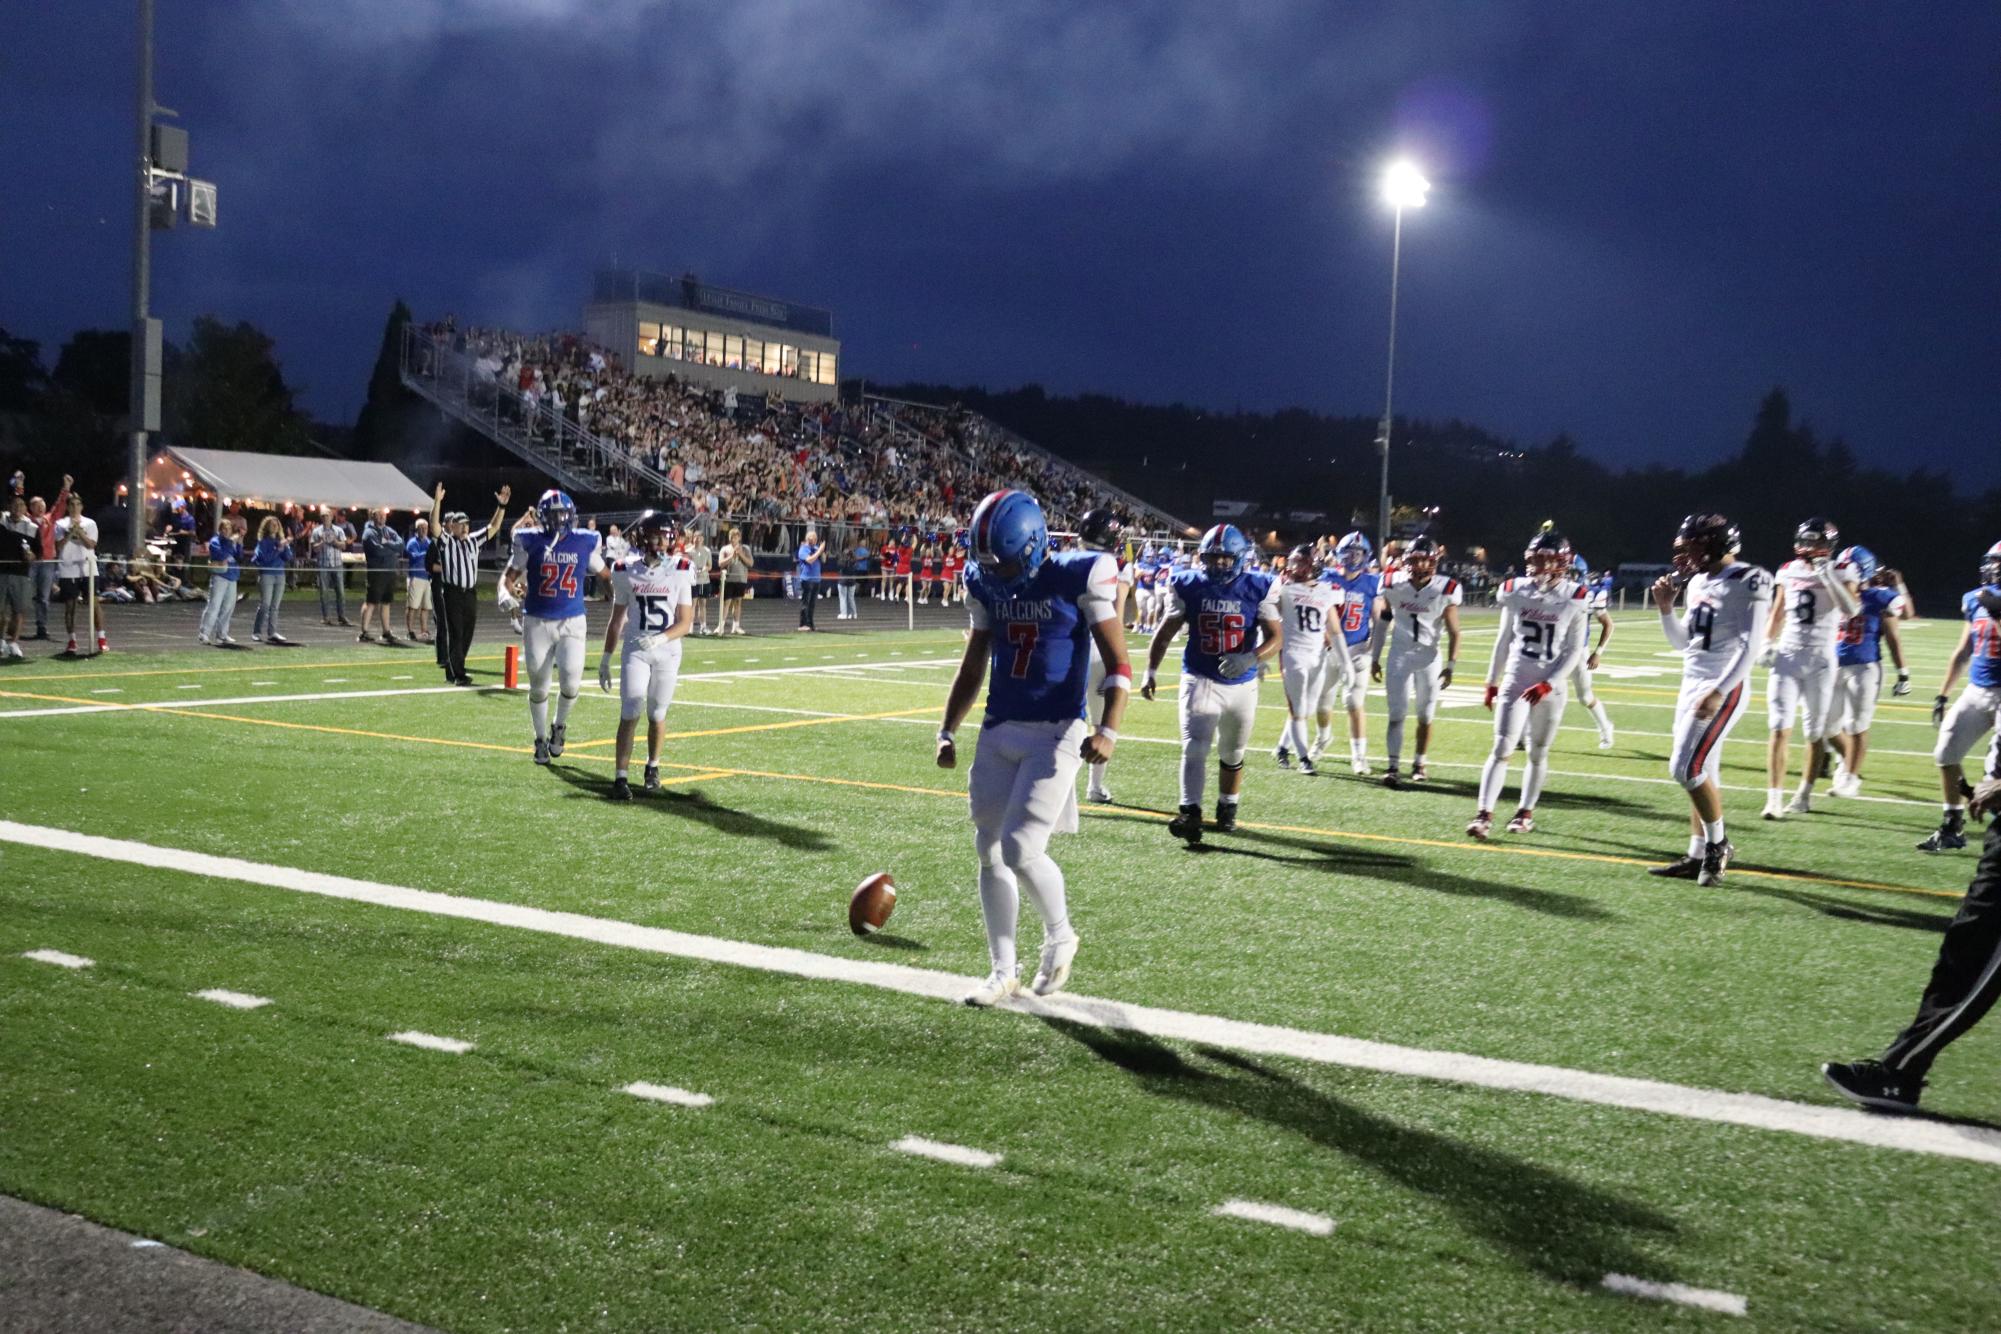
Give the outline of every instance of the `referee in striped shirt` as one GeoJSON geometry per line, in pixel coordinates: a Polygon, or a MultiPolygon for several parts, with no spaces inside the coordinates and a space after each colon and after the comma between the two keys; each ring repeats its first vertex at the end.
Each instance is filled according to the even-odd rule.
{"type": "Polygon", "coordinates": [[[436,589],[439,663],[448,681],[456,686],[474,685],[465,668],[466,655],[476,626],[479,556],[481,547],[501,530],[512,488],[504,485],[496,494],[497,506],[487,526],[475,535],[470,529],[469,515],[461,511],[441,513],[446,489],[441,482],[435,489],[431,524],[438,537],[431,553],[438,570],[436,589]]]}

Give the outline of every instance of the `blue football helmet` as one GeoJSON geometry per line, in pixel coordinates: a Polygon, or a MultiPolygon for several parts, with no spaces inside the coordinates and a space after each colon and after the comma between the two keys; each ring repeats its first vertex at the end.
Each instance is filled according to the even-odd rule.
{"type": "Polygon", "coordinates": [[[577,513],[574,501],[565,493],[558,489],[552,488],[545,491],[538,501],[536,511],[542,530],[551,535],[572,527],[577,513]]]}
{"type": "Polygon", "coordinates": [[[1367,567],[1373,555],[1372,545],[1366,535],[1358,531],[1352,531],[1339,539],[1334,549],[1336,564],[1344,574],[1353,575],[1359,573],[1367,567]]]}
{"type": "Polygon", "coordinates": [[[1228,578],[1246,566],[1248,559],[1252,554],[1252,543],[1235,525],[1217,524],[1203,534],[1197,548],[1197,558],[1209,576],[1215,578],[1228,578]]]}
{"type": "Polygon", "coordinates": [[[1858,545],[1843,548],[1836,556],[1836,564],[1850,564],[1855,568],[1859,582],[1866,585],[1873,579],[1879,567],[1879,561],[1868,548],[1858,545]]]}
{"type": "Polygon", "coordinates": [[[1980,567],[1981,577],[1984,584],[1991,585],[2001,585],[2001,542],[1996,542],[1983,556],[1980,567]]]}
{"type": "Polygon", "coordinates": [[[1027,584],[1041,568],[1049,553],[1049,538],[1045,516],[1039,504],[1025,492],[1010,489],[989,493],[975,510],[972,522],[972,554],[984,576],[991,579],[1005,592],[1015,592],[1027,584]]]}
{"type": "Polygon", "coordinates": [[[1572,566],[1575,578],[1580,582],[1588,583],[1590,576],[1590,566],[1585,557],[1580,553],[1573,552],[1572,566]]]}

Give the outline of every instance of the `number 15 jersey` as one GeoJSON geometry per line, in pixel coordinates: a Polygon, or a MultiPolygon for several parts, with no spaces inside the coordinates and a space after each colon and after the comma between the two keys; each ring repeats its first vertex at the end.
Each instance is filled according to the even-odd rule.
{"type": "Polygon", "coordinates": [[[669,555],[650,565],[638,556],[618,563],[613,570],[614,604],[628,609],[621,640],[626,648],[637,651],[647,646],[649,640],[673,627],[680,606],[692,604],[693,563],[684,555],[669,555]]]}
{"type": "Polygon", "coordinates": [[[1684,672],[1684,680],[1724,681],[1737,674],[1754,628],[1768,615],[1773,591],[1772,576],[1760,567],[1734,562],[1715,575],[1697,574],[1688,582],[1686,593],[1688,610],[1684,624],[1688,635],[1684,672]]]}

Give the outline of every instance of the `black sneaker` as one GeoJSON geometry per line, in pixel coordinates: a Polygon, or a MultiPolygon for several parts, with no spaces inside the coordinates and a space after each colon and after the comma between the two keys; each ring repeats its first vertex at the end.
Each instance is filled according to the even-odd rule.
{"type": "Polygon", "coordinates": [[[1915,845],[1917,850],[1934,853],[1964,849],[1967,845],[1967,840],[1962,831],[1964,827],[1956,828],[1950,825],[1942,825],[1924,840],[1915,845]]]}
{"type": "Polygon", "coordinates": [[[551,726],[548,742],[548,751],[551,758],[560,757],[564,752],[566,737],[566,724],[555,724],[551,726]]]}
{"type": "Polygon", "coordinates": [[[1428,783],[1429,776],[1424,764],[1420,762],[1414,765],[1409,777],[1410,782],[1416,784],[1428,783]]]}
{"type": "Polygon", "coordinates": [[[551,756],[547,740],[538,738],[535,743],[534,754],[534,763],[545,766],[551,764],[551,756]]]}
{"type": "Polygon", "coordinates": [[[1237,803],[1219,801],[1216,810],[1214,825],[1219,832],[1234,832],[1237,825],[1237,803]]]}
{"type": "Polygon", "coordinates": [[[1685,856],[1672,862],[1648,868],[1648,873],[1655,876],[1684,879],[1696,879],[1700,873],[1703,865],[1703,859],[1695,856],[1685,856]]]}
{"type": "Polygon", "coordinates": [[[615,777],[608,796],[610,801],[619,802],[630,802],[633,798],[628,778],[620,776],[615,777]]]}
{"type": "Polygon", "coordinates": [[[643,788],[649,792],[656,792],[661,790],[661,784],[658,765],[646,765],[643,772],[643,788]]]}
{"type": "Polygon", "coordinates": [[[1867,1107],[1878,1110],[1896,1112],[1916,1111],[1925,1080],[1893,1071],[1877,1060],[1870,1059],[1849,1063],[1825,1062],[1821,1068],[1825,1081],[1839,1093],[1867,1107]]]}
{"type": "Polygon", "coordinates": [[[1403,779],[1396,764],[1392,763],[1385,773],[1381,783],[1386,787],[1393,789],[1400,789],[1403,785],[1403,779]]]}
{"type": "Polygon", "coordinates": [[[1199,844],[1202,840],[1202,826],[1199,806],[1183,805],[1168,826],[1169,833],[1184,840],[1191,845],[1199,844]]]}
{"type": "Polygon", "coordinates": [[[364,631],[357,634],[357,642],[362,643],[372,642],[372,636],[364,631]]]}
{"type": "Polygon", "coordinates": [[[1292,761],[1291,753],[1285,747],[1280,747],[1273,753],[1279,769],[1290,769],[1292,761]]]}
{"type": "Polygon", "coordinates": [[[1707,843],[1697,879],[1698,884],[1705,887],[1713,887],[1722,883],[1730,859],[1734,854],[1734,848],[1727,839],[1720,842],[1707,843]]]}

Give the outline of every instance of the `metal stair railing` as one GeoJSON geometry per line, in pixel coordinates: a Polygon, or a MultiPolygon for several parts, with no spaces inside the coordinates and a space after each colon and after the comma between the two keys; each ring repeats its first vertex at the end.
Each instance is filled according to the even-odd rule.
{"type": "Polygon", "coordinates": [[[685,496],[667,475],[620,445],[584,428],[541,402],[530,412],[496,379],[483,377],[475,370],[473,358],[440,342],[413,324],[404,327],[399,363],[399,375],[404,386],[451,417],[476,430],[572,492],[632,494],[634,481],[641,495],[685,496]]]}

